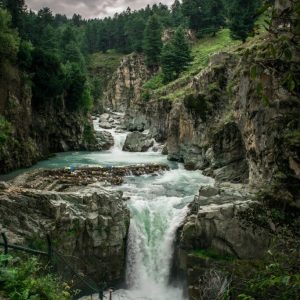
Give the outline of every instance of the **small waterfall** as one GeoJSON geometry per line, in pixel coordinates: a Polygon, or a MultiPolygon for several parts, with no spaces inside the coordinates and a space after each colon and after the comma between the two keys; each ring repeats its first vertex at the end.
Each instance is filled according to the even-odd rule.
{"type": "MultiPolygon", "coordinates": [[[[114,145],[111,150],[113,151],[111,152],[121,152],[123,148],[126,138],[128,133],[115,127],[111,129],[107,129],[100,127],[99,120],[101,118],[95,118],[93,122],[95,131],[101,132],[102,131],[110,132],[113,137],[114,141],[114,145]]],[[[118,116],[122,116],[122,114],[118,113],[114,113],[118,116]]]]}
{"type": "Polygon", "coordinates": [[[114,139],[114,145],[112,149],[113,152],[118,152],[122,151],[126,138],[128,133],[120,132],[116,132],[116,130],[114,129],[110,131],[114,139]]]}

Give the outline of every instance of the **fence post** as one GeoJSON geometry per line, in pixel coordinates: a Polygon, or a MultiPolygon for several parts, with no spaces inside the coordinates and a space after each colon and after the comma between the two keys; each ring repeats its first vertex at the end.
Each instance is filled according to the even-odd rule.
{"type": "Polygon", "coordinates": [[[48,253],[48,257],[51,262],[52,256],[52,246],[51,239],[49,234],[46,235],[47,241],[48,253]]]}
{"type": "MultiPolygon", "coordinates": [[[[4,254],[7,255],[8,253],[8,243],[7,238],[4,232],[1,233],[1,234],[4,244],[4,254]]],[[[4,264],[6,267],[8,263],[7,259],[4,264]]]]}

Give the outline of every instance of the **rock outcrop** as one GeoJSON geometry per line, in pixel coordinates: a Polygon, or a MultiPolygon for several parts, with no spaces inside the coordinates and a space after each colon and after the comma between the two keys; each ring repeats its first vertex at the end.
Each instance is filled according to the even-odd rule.
{"type": "Polygon", "coordinates": [[[230,274],[230,265],[229,261],[236,259],[247,259],[258,258],[263,255],[270,245],[271,238],[266,230],[258,229],[254,230],[251,226],[246,226],[241,217],[240,213],[246,210],[250,205],[254,203],[254,194],[246,187],[242,185],[223,184],[223,186],[215,187],[203,187],[190,205],[190,211],[183,225],[179,228],[176,245],[174,269],[178,275],[181,273],[186,274],[189,297],[191,299],[201,299],[201,285],[208,285],[208,278],[207,271],[224,272],[224,266],[230,274]]]}
{"type": "Polygon", "coordinates": [[[136,99],[140,98],[142,91],[142,86],[146,80],[150,78],[150,73],[145,64],[143,56],[135,53],[125,57],[121,62],[120,66],[115,74],[112,78],[108,86],[105,98],[105,105],[115,111],[124,111],[134,103],[136,99]]]}
{"type": "Polygon", "coordinates": [[[149,136],[140,132],[132,132],[127,135],[124,146],[123,147],[123,151],[134,152],[146,152],[151,147],[154,145],[154,140],[149,136]]]}
{"type": "Polygon", "coordinates": [[[114,144],[114,139],[111,133],[106,131],[97,131],[95,135],[98,143],[98,148],[102,150],[109,150],[114,144]]]}
{"type": "MultiPolygon", "coordinates": [[[[124,276],[126,240],[129,223],[129,212],[120,193],[111,192],[93,185],[79,189],[75,192],[68,192],[64,193],[12,187],[0,191],[0,229],[5,232],[10,243],[30,245],[39,244],[45,240],[45,235],[50,234],[53,246],[78,273],[82,273],[98,282],[116,283],[122,281],[124,276]]],[[[58,270],[68,272],[67,266],[58,265],[58,270]]]]}

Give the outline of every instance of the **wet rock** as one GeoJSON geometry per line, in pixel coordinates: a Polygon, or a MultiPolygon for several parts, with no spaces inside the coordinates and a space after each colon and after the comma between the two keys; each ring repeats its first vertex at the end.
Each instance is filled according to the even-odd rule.
{"type": "Polygon", "coordinates": [[[108,129],[112,129],[114,127],[113,124],[109,123],[111,122],[105,121],[104,122],[100,122],[99,125],[101,128],[108,129]]]}
{"type": "Polygon", "coordinates": [[[124,145],[123,147],[123,151],[136,152],[146,152],[151,147],[155,144],[154,143],[153,139],[149,136],[139,132],[133,132],[129,134],[128,134],[124,145]]]}
{"type": "Polygon", "coordinates": [[[96,138],[98,142],[99,146],[101,150],[107,150],[111,148],[114,144],[114,139],[111,133],[106,131],[100,131],[96,132],[96,138]]]}
{"type": "Polygon", "coordinates": [[[10,186],[8,183],[4,182],[0,182],[0,190],[5,190],[9,188],[10,186]]]}
{"type": "MultiPolygon", "coordinates": [[[[190,210],[187,217],[178,231],[175,259],[177,263],[176,272],[187,274],[190,299],[194,295],[198,293],[195,289],[199,284],[203,275],[212,269],[217,270],[224,270],[224,262],[222,266],[222,260],[211,259],[204,257],[199,258],[193,254],[195,250],[210,251],[218,254],[220,258],[225,257],[244,259],[258,258],[264,254],[270,245],[271,239],[269,233],[263,229],[255,229],[250,226],[245,224],[239,216],[239,212],[246,210],[254,201],[255,197],[255,191],[250,190],[247,186],[240,184],[225,183],[214,187],[209,186],[200,188],[199,194],[189,206],[190,210]]],[[[225,265],[228,267],[228,260],[225,265]]],[[[198,297],[194,299],[202,299],[198,297]]]]}
{"type": "Polygon", "coordinates": [[[14,179],[12,183],[23,188],[31,188],[52,191],[61,191],[59,192],[75,191],[76,189],[96,183],[106,183],[112,185],[121,185],[124,181],[124,177],[132,175],[139,176],[146,174],[153,174],[163,172],[170,169],[167,165],[157,164],[144,164],[142,165],[119,167],[94,167],[71,169],[38,170],[21,175],[14,179]]]}

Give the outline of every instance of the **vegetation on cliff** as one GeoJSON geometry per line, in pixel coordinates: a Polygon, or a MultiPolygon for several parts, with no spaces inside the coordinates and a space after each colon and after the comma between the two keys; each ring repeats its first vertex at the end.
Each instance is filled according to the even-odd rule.
{"type": "Polygon", "coordinates": [[[61,282],[59,278],[55,275],[50,273],[48,269],[44,266],[35,258],[28,258],[24,257],[20,258],[2,255],[0,255],[0,298],[16,300],[37,300],[41,299],[54,300],[68,300],[72,298],[70,287],[65,283],[61,282]]]}

